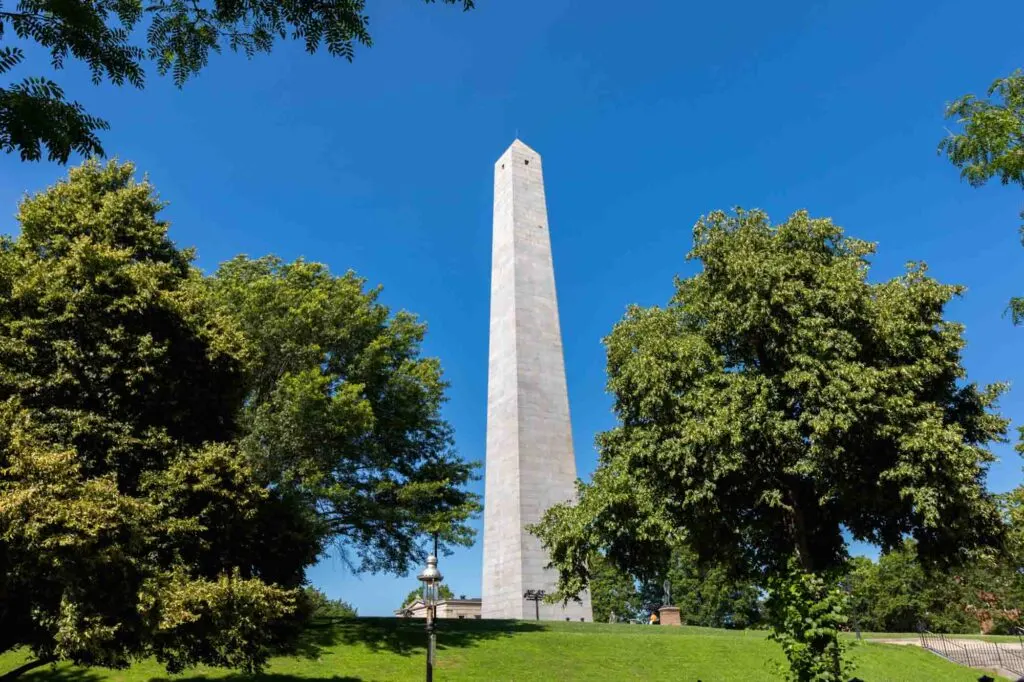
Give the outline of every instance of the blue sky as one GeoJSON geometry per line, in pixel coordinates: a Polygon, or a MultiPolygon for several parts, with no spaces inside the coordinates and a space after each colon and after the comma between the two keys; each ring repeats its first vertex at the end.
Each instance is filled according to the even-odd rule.
{"type": "MultiPolygon", "coordinates": [[[[465,458],[484,458],[492,164],[517,134],[543,155],[578,468],[585,479],[595,467],[594,434],[612,425],[601,341],[630,303],[663,304],[671,293],[673,275],[694,272],[684,260],[695,219],[710,210],[735,206],[764,208],[778,221],[799,208],[832,218],[854,236],[879,242],[872,278],[897,276],[907,260],[925,260],[939,280],[965,284],[969,291],[948,312],[967,326],[966,364],[972,380],[1016,383],[1000,406],[1016,425],[1024,425],[1024,372],[1018,359],[1022,335],[1003,315],[1007,298],[1024,292],[1017,225],[1024,192],[996,185],[971,190],[936,152],[945,102],[1024,65],[1019,36],[1024,6],[1011,2],[850,2],[614,3],[604,0],[480,0],[472,13],[410,1],[369,0],[375,47],[358,52],[354,65],[288,45],[251,61],[228,53],[180,91],[152,72],[147,90],[91,85],[80,66],[59,75],[68,93],[113,125],[104,138],[108,153],[134,161],[161,191],[176,242],[198,247],[200,265],[208,270],[237,253],[315,258],[338,272],[351,268],[385,288],[384,302],[419,313],[430,325],[426,351],[441,358],[452,387],[447,411],[465,458]]],[[[389,614],[416,579],[352,575],[328,557],[310,573],[313,583],[368,615],[389,614]]],[[[46,188],[64,172],[52,163],[27,164],[0,156],[0,230],[15,231],[14,207],[22,193],[46,188]]],[[[480,544],[442,559],[440,565],[455,593],[480,594],[480,544]]],[[[1001,492],[1022,482],[1020,461],[1007,444],[991,472],[990,487],[1001,492]]]]}

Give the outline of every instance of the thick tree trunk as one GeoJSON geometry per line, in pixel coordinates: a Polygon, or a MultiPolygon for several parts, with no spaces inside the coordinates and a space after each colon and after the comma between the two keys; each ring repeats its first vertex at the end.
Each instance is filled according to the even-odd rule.
{"type": "Polygon", "coordinates": [[[41,658],[30,661],[1,675],[0,676],[0,682],[2,682],[15,679],[27,672],[36,668],[52,663],[54,659],[41,658]]]}
{"type": "Polygon", "coordinates": [[[802,569],[808,573],[813,573],[816,563],[810,549],[805,516],[796,491],[790,488],[789,493],[792,512],[791,517],[792,521],[791,528],[793,535],[795,553],[802,569]]]}
{"type": "Polygon", "coordinates": [[[795,511],[796,543],[797,556],[803,570],[809,573],[813,573],[815,563],[808,544],[805,521],[801,511],[798,507],[795,511]]]}

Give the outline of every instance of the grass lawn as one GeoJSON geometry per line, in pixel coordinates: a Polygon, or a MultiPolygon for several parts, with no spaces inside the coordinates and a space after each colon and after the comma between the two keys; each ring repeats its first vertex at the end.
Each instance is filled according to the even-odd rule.
{"type": "MultiPolygon", "coordinates": [[[[775,667],[783,661],[779,648],[762,632],[576,623],[513,621],[442,621],[439,627],[436,680],[602,680],[665,679],[712,682],[755,682],[781,679],[775,667]]],[[[425,662],[423,622],[383,618],[364,618],[317,628],[303,656],[274,659],[267,671],[256,679],[278,682],[297,680],[386,682],[423,679],[425,662]]],[[[853,647],[857,676],[868,682],[975,682],[981,673],[945,661],[916,647],[867,643],[853,647]]],[[[156,663],[148,660],[123,671],[86,670],[65,666],[39,668],[22,676],[31,682],[140,682],[144,680],[187,682],[222,679],[240,682],[250,677],[204,667],[171,677],[156,663]]],[[[25,661],[18,652],[0,656],[0,675],[25,661]]]]}

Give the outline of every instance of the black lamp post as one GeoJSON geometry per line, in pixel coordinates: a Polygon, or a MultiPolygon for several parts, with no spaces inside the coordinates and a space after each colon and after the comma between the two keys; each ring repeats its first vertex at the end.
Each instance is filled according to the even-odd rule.
{"type": "Polygon", "coordinates": [[[849,579],[840,583],[847,596],[851,611],[852,619],[856,634],[856,638],[859,642],[862,638],[857,612],[856,605],[852,598],[852,587],[849,579]]]}
{"type": "Polygon", "coordinates": [[[427,557],[425,569],[418,575],[418,579],[423,583],[424,601],[426,612],[426,629],[428,637],[426,672],[426,682],[432,682],[434,655],[436,641],[435,628],[435,612],[438,588],[444,577],[437,568],[437,558],[433,554],[427,557]]]}
{"type": "Polygon", "coordinates": [[[539,602],[544,599],[546,594],[544,590],[527,590],[524,594],[524,599],[535,602],[535,612],[536,620],[539,620],[539,602]]]}

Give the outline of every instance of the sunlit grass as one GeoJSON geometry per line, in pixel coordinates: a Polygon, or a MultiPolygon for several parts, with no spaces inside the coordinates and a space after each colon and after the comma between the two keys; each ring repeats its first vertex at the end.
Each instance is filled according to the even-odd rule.
{"type": "MultiPolygon", "coordinates": [[[[452,621],[442,621],[438,635],[436,680],[603,680],[664,679],[744,682],[781,679],[777,669],[783,660],[778,645],[768,640],[765,631],[733,631],[702,628],[517,621],[452,621]]],[[[68,665],[40,668],[23,676],[32,682],[140,682],[144,680],[171,680],[189,682],[212,679],[288,681],[298,680],[386,682],[423,679],[425,663],[423,622],[381,618],[363,618],[317,629],[304,656],[275,658],[263,675],[252,678],[222,670],[199,668],[178,676],[169,676],[155,661],[142,661],[126,671],[81,670],[68,665]]],[[[869,682],[904,682],[929,681],[974,682],[980,673],[950,663],[916,647],[865,643],[852,647],[858,677],[869,682]]],[[[0,674],[21,664],[25,655],[16,652],[0,656],[0,674]]]]}

